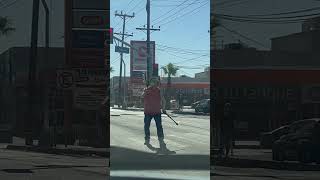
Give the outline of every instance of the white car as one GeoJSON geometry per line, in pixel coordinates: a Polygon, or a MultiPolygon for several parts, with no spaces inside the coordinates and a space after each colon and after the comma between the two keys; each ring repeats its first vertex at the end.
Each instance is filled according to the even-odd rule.
{"type": "Polygon", "coordinates": [[[179,109],[178,104],[176,100],[171,100],[170,102],[171,106],[170,109],[178,109],[178,107],[179,109]]]}

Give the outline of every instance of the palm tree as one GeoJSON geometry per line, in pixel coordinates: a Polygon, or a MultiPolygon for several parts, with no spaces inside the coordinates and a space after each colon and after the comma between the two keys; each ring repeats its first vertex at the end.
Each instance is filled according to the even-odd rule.
{"type": "Polygon", "coordinates": [[[0,36],[5,35],[9,35],[7,34],[15,30],[16,29],[11,26],[11,21],[6,17],[4,17],[0,16],[0,36]]]}
{"type": "Polygon", "coordinates": [[[171,91],[171,77],[176,75],[179,69],[178,67],[171,63],[170,63],[166,65],[161,68],[167,76],[168,77],[167,80],[167,90],[165,95],[167,104],[167,107],[166,108],[170,107],[170,98],[172,94],[171,91]]]}

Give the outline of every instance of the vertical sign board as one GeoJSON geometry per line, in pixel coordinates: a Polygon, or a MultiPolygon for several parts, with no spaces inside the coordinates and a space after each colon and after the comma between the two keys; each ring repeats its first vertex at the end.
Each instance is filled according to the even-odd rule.
{"type": "MultiPolygon", "coordinates": [[[[132,47],[131,49],[130,62],[130,71],[131,77],[130,81],[133,92],[133,96],[141,96],[141,91],[142,93],[144,86],[145,88],[144,81],[144,77],[147,71],[147,42],[145,41],[131,41],[130,43],[132,47]]],[[[151,46],[151,57],[152,65],[156,64],[155,63],[155,42],[151,40],[150,48],[151,46]]]]}
{"type": "Polygon", "coordinates": [[[76,108],[86,110],[91,110],[98,109],[99,105],[107,95],[107,84],[106,79],[108,79],[106,72],[102,77],[97,68],[106,68],[107,62],[106,64],[107,55],[106,51],[109,47],[109,45],[105,43],[109,28],[109,1],[105,0],[72,0],[72,25],[71,46],[72,48],[70,57],[71,67],[74,68],[82,68],[75,71],[78,76],[73,96],[73,106],[76,108]]]}
{"type": "MultiPolygon", "coordinates": [[[[72,112],[71,110],[76,109],[88,111],[89,110],[98,110],[106,97],[108,92],[107,83],[104,81],[109,79],[108,74],[104,74],[101,78],[102,74],[94,72],[101,72],[96,69],[106,69],[109,59],[109,44],[105,42],[110,27],[109,23],[110,9],[109,5],[110,1],[106,0],[65,0],[65,10],[65,32],[66,61],[69,69],[73,69],[75,73],[75,85],[71,93],[68,93],[68,103],[66,103],[66,112],[72,112]]],[[[107,126],[108,122],[100,122],[100,120],[96,119],[96,129],[99,136],[104,138],[104,133],[109,131],[107,126]],[[98,127],[106,127],[107,129],[103,128],[101,129],[98,127]]],[[[72,113],[65,114],[66,120],[66,124],[71,124],[72,113]]],[[[106,143],[108,145],[109,138],[107,138],[106,143]]],[[[93,140],[85,139],[89,142],[93,140]]]]}

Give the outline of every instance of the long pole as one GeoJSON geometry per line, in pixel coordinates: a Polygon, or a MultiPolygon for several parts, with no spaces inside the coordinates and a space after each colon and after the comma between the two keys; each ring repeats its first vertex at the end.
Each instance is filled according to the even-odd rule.
{"type": "Polygon", "coordinates": [[[36,67],[37,61],[38,31],[39,10],[39,4],[40,4],[39,0],[33,0],[33,6],[32,23],[31,38],[31,42],[29,66],[29,117],[28,122],[26,122],[25,126],[27,126],[26,131],[26,135],[25,144],[28,145],[33,145],[33,122],[36,116],[35,115],[35,96],[36,90],[35,86],[36,78],[36,71],[37,71],[36,67]]]}
{"type": "Polygon", "coordinates": [[[150,70],[151,65],[150,52],[150,0],[147,0],[147,8],[146,6],[147,10],[147,86],[148,86],[150,78],[151,72],[151,68],[150,70]]]}
{"type": "Polygon", "coordinates": [[[123,108],[125,109],[127,105],[126,104],[126,89],[127,91],[126,87],[127,88],[126,84],[127,86],[126,75],[126,65],[124,61],[123,60],[124,70],[124,80],[125,84],[124,82],[124,86],[123,90],[124,88],[123,97],[123,108]]]}
{"type": "Polygon", "coordinates": [[[46,19],[45,26],[46,33],[45,36],[45,47],[48,48],[49,46],[49,35],[50,37],[49,31],[50,27],[49,26],[49,9],[47,5],[46,0],[41,0],[43,6],[45,10],[46,17],[44,18],[46,19]]]}
{"type": "MultiPolygon", "coordinates": [[[[122,64],[124,63],[123,60],[123,54],[124,53],[120,52],[120,69],[119,82],[118,99],[118,107],[121,104],[123,108],[124,103],[123,100],[125,99],[121,98],[122,92],[122,64]]],[[[123,49],[124,45],[124,40],[125,36],[132,36],[125,33],[126,22],[126,18],[133,18],[134,16],[134,14],[132,15],[123,14],[121,10],[121,14],[116,13],[115,15],[123,18],[123,24],[122,33],[113,33],[119,35],[121,35],[122,36],[121,41],[121,46],[123,49]]]]}
{"type": "MultiPolygon", "coordinates": [[[[120,72],[119,87],[119,97],[121,97],[121,89],[122,91],[121,84],[122,86],[121,82],[122,83],[121,81],[122,77],[121,79],[122,73],[122,68],[123,58],[123,54],[121,51],[120,56],[121,56],[120,65],[120,72]]],[[[123,16],[123,26],[122,33],[123,31],[122,36],[122,42],[124,41],[125,33],[125,26],[126,16],[123,16]]],[[[120,101],[123,108],[124,103],[122,98],[120,101]]],[[[124,47],[124,45],[125,44],[121,43],[121,47],[124,47]]]]}

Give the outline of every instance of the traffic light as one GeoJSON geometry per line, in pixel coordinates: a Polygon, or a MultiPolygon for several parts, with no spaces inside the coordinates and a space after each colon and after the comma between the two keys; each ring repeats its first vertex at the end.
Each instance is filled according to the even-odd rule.
{"type": "Polygon", "coordinates": [[[158,64],[153,64],[153,75],[154,77],[158,77],[158,70],[159,72],[158,64]]]}
{"type": "Polygon", "coordinates": [[[110,28],[109,31],[109,43],[112,44],[113,44],[113,28],[110,28]]]}

